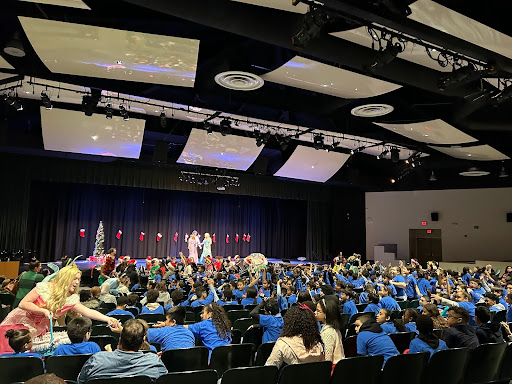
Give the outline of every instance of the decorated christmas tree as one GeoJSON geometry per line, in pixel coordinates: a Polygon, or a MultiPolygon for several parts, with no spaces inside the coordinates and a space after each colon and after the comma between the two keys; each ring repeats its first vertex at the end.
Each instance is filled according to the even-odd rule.
{"type": "Polygon", "coordinates": [[[104,254],[104,231],[103,222],[101,221],[100,220],[99,225],[96,233],[95,248],[93,254],[95,256],[99,256],[104,254]]]}

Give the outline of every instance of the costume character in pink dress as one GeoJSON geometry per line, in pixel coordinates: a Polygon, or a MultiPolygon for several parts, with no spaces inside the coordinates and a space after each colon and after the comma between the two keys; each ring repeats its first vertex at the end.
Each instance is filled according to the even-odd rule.
{"type": "Polygon", "coordinates": [[[199,263],[198,262],[198,253],[197,248],[199,244],[199,242],[195,234],[193,234],[195,233],[191,234],[188,240],[189,259],[192,258],[195,264],[199,263]]]}

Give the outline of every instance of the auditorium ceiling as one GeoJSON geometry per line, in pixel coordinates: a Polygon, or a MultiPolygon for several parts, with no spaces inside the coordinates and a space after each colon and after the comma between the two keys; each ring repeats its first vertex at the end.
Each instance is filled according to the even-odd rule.
{"type": "Polygon", "coordinates": [[[480,2],[456,0],[329,0],[317,1],[265,0],[3,0],[0,15],[0,151],[25,156],[45,156],[101,162],[132,162],[163,167],[176,167],[188,172],[235,175],[248,173],[263,177],[357,188],[368,191],[383,190],[512,187],[512,119],[509,112],[512,105],[512,27],[509,22],[512,5],[504,1],[489,7],[480,2]]]}

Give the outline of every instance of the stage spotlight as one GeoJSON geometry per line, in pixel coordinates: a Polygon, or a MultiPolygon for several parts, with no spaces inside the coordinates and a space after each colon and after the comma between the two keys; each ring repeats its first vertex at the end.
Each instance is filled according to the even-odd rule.
{"type": "Polygon", "coordinates": [[[122,103],[119,107],[119,111],[124,121],[128,121],[129,119],[129,113],[128,111],[122,103]]]}
{"type": "Polygon", "coordinates": [[[85,95],[82,99],[82,110],[86,116],[92,116],[95,110],[99,100],[89,95],[85,95]]]}
{"type": "Polygon", "coordinates": [[[12,107],[18,111],[22,111],[23,110],[23,106],[19,99],[17,97],[13,96],[8,96],[4,95],[4,100],[6,103],[8,105],[12,107]]]}
{"type": "Polygon", "coordinates": [[[41,97],[42,103],[46,110],[52,110],[53,107],[49,95],[44,91],[41,92],[41,97]]]}
{"type": "Polygon", "coordinates": [[[389,152],[386,148],[380,155],[377,155],[377,159],[381,159],[385,157],[389,152]]]}
{"type": "Polygon", "coordinates": [[[393,184],[397,181],[393,178],[390,179],[391,184],[393,184]]]}
{"type": "Polygon", "coordinates": [[[499,104],[507,100],[512,97],[512,85],[509,85],[509,86],[505,88],[493,99],[496,104],[499,104]]]}
{"type": "Polygon", "coordinates": [[[316,150],[323,149],[324,147],[324,139],[323,135],[315,135],[314,138],[313,145],[316,150]]]}
{"type": "Polygon", "coordinates": [[[323,28],[327,23],[331,21],[332,17],[322,9],[317,8],[312,10],[305,14],[303,20],[301,29],[296,35],[292,37],[291,41],[294,46],[301,48],[305,47],[309,43],[311,39],[318,37],[321,32],[323,28]]]}
{"type": "Polygon", "coordinates": [[[220,122],[220,133],[223,135],[221,136],[225,136],[231,133],[231,121],[225,118],[220,122]]]}
{"type": "Polygon", "coordinates": [[[107,103],[105,107],[105,111],[106,119],[112,119],[113,115],[113,110],[112,105],[111,103],[107,103]]]}
{"type": "Polygon", "coordinates": [[[464,84],[475,80],[481,77],[481,73],[475,69],[475,67],[471,64],[459,68],[439,78],[437,85],[439,90],[443,91],[447,88],[454,86],[460,86],[464,84]]]}
{"type": "Polygon", "coordinates": [[[213,133],[213,129],[211,124],[207,121],[204,122],[204,127],[208,135],[214,134],[213,133]]]}
{"type": "Polygon", "coordinates": [[[507,172],[504,167],[505,166],[502,166],[499,176],[499,178],[505,178],[509,176],[507,172]]]}
{"type": "Polygon", "coordinates": [[[160,114],[160,124],[161,128],[166,128],[167,126],[167,119],[166,115],[165,110],[162,110],[160,114]]]}
{"type": "Polygon", "coordinates": [[[353,149],[351,149],[350,152],[351,155],[354,155],[355,154],[355,150],[353,149]]]}
{"type": "Polygon", "coordinates": [[[399,157],[400,151],[398,148],[394,147],[392,147],[390,151],[391,155],[391,161],[395,163],[399,161],[399,157]]]}
{"type": "Polygon", "coordinates": [[[369,65],[364,68],[369,73],[373,73],[382,67],[388,64],[395,59],[398,53],[402,52],[402,46],[398,43],[393,44],[390,42],[388,42],[386,47],[384,50],[380,51],[376,54],[373,62],[369,65]]]}
{"type": "Polygon", "coordinates": [[[431,175],[429,179],[430,182],[434,182],[438,180],[437,179],[434,173],[434,170],[433,172],[432,170],[431,175]]]}

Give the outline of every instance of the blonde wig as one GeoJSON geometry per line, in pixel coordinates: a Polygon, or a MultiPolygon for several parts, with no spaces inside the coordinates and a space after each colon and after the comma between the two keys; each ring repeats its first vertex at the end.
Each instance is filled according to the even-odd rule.
{"type": "MultiPolygon", "coordinates": [[[[48,301],[47,306],[48,310],[54,315],[58,313],[64,307],[66,300],[69,295],[69,288],[75,277],[77,273],[81,273],[75,264],[62,268],[56,275],[55,278],[51,281],[52,287],[51,291],[51,295],[48,301]]],[[[76,286],[75,293],[79,293],[79,286],[76,286]]]]}

